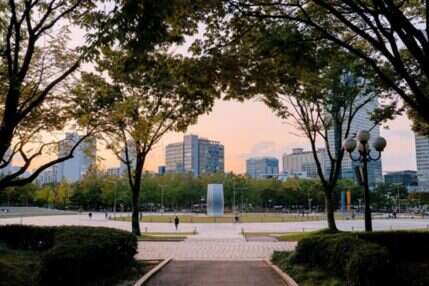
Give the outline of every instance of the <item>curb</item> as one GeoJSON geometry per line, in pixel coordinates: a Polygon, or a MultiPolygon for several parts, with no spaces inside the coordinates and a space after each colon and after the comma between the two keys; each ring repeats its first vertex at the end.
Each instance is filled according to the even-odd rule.
{"type": "Polygon", "coordinates": [[[299,284],[292,278],[278,267],[272,263],[269,259],[265,259],[264,261],[283,279],[287,286],[299,286],[299,284]]]}
{"type": "Polygon", "coordinates": [[[141,286],[146,282],[155,274],[159,271],[167,264],[172,260],[172,257],[171,257],[164,260],[159,264],[143,276],[133,285],[136,286],[141,286]]]}

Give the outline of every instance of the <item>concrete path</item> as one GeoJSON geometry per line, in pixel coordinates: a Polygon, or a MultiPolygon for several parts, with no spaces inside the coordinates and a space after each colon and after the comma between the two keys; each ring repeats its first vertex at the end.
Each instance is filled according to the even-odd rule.
{"type": "Polygon", "coordinates": [[[146,286],[284,286],[286,285],[278,274],[273,271],[265,262],[261,261],[246,262],[242,261],[239,262],[235,261],[172,261],[144,285],[146,286]]]}

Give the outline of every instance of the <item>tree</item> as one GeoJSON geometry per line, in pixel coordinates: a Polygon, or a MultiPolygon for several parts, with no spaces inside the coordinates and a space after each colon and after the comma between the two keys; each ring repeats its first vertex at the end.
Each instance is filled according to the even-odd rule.
{"type": "Polygon", "coordinates": [[[43,163],[29,176],[22,176],[37,159],[55,151],[58,141],[52,138],[52,133],[70,128],[76,119],[69,111],[74,108],[70,106],[69,87],[74,85],[77,79],[73,77],[82,63],[94,60],[100,55],[103,47],[120,46],[143,54],[154,50],[165,44],[180,44],[186,35],[196,33],[198,20],[210,4],[203,1],[161,0],[129,0],[9,0],[0,2],[0,173],[8,174],[0,178],[0,190],[10,186],[24,185],[32,181],[44,170],[56,164],[71,158],[78,145],[88,136],[92,134],[93,130],[88,130],[86,125],[79,126],[86,135],[72,145],[69,153],[61,157],[43,163]],[[76,47],[69,40],[69,32],[73,28],[83,33],[84,43],[76,47]],[[18,159],[24,161],[20,167],[9,172],[11,164],[18,159]]]}
{"type": "Polygon", "coordinates": [[[202,64],[186,58],[168,56],[164,53],[155,53],[142,57],[140,53],[137,58],[131,51],[105,49],[103,58],[99,62],[98,69],[108,74],[109,80],[93,73],[82,73],[82,81],[74,90],[77,102],[84,103],[74,111],[84,114],[92,114],[86,119],[89,124],[97,126],[103,130],[102,137],[120,161],[126,165],[127,169],[126,173],[132,194],[132,232],[140,236],[139,214],[140,196],[143,169],[146,159],[155,144],[169,131],[185,131],[188,126],[196,122],[198,116],[209,111],[213,104],[216,92],[210,85],[209,77],[201,70],[202,64]],[[130,69],[123,63],[129,63],[133,59],[138,62],[130,69]]]}
{"type": "Polygon", "coordinates": [[[0,5],[0,155],[0,171],[7,169],[17,157],[23,161],[21,166],[11,172],[2,172],[7,174],[0,179],[0,191],[9,186],[20,186],[31,182],[45,169],[55,164],[71,158],[75,149],[74,145],[68,154],[45,163],[28,176],[22,176],[36,159],[52,150],[59,143],[45,134],[64,129],[70,116],[66,97],[64,93],[71,80],[71,75],[77,70],[88,51],[79,47],[73,48],[68,47],[68,29],[72,26],[86,21],[88,13],[94,9],[94,1],[20,0],[3,1],[0,5]]]}
{"type": "MultiPolygon", "coordinates": [[[[220,71],[220,82],[228,87],[223,90],[229,97],[242,99],[258,97],[274,110],[280,118],[287,120],[295,126],[297,130],[309,140],[326,200],[326,206],[329,229],[337,231],[334,215],[335,207],[333,194],[337,181],[341,178],[342,160],[344,156],[342,141],[352,135],[351,123],[358,112],[365,112],[366,105],[375,99],[378,89],[372,72],[367,69],[363,61],[346,52],[339,50],[330,42],[319,38],[317,42],[313,41],[318,36],[312,31],[302,31],[293,25],[269,19],[254,23],[248,18],[238,17],[226,20],[227,39],[219,39],[219,35],[224,33],[215,26],[208,29],[208,38],[200,47],[202,52],[210,54],[217,63],[217,67],[220,71]],[[329,168],[325,170],[319,150],[320,146],[324,146],[329,168]]],[[[386,112],[379,114],[378,121],[391,114],[386,112]]]]}
{"type": "MultiPolygon", "coordinates": [[[[262,2],[251,0],[226,0],[225,9],[235,18],[249,18],[255,21],[269,19],[277,22],[294,23],[299,30],[304,32],[310,29],[320,36],[328,40],[364,61],[384,83],[385,91],[387,95],[395,93],[401,97],[409,109],[417,130],[422,131],[420,121],[429,124],[429,115],[425,107],[429,105],[429,54],[428,24],[429,12],[428,1],[407,1],[385,0],[362,1],[346,0],[342,1],[316,0],[294,0],[266,1],[262,2]]],[[[424,128],[427,134],[428,128],[424,128]]]]}

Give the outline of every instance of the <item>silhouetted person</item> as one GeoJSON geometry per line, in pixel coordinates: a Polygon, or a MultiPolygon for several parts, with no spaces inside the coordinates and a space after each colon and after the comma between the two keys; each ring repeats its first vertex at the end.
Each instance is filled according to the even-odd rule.
{"type": "Polygon", "coordinates": [[[177,232],[178,228],[180,222],[178,216],[176,216],[174,220],[174,224],[177,232]]]}
{"type": "Polygon", "coordinates": [[[236,224],[237,223],[239,222],[239,218],[238,215],[235,215],[234,219],[236,224]]]}
{"type": "Polygon", "coordinates": [[[92,212],[89,212],[88,215],[89,219],[93,218],[92,217],[92,212]]]}

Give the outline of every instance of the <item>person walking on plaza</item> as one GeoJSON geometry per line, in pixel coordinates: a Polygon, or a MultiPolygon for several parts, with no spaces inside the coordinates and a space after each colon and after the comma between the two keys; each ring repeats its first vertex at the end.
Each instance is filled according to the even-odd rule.
{"type": "Polygon", "coordinates": [[[174,224],[177,232],[178,229],[179,223],[180,222],[178,216],[176,216],[174,220],[174,224]]]}

